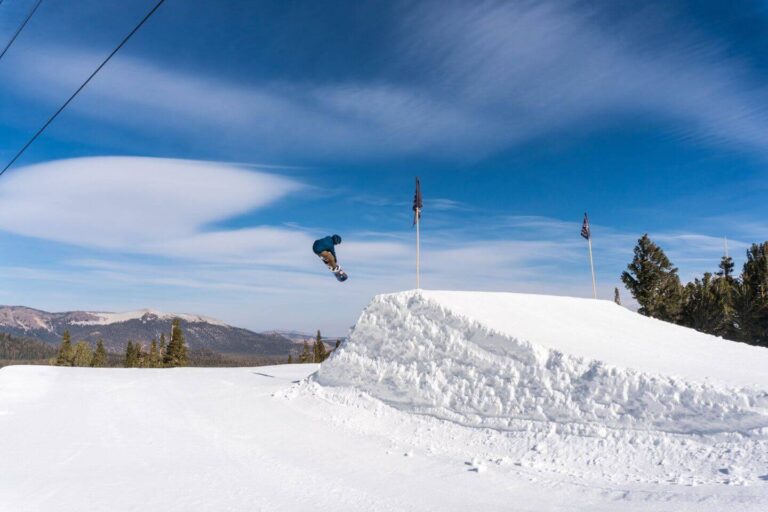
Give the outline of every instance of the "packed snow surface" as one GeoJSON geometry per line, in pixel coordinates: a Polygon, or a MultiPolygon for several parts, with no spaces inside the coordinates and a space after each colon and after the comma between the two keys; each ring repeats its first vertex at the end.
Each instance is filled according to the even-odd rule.
{"type": "Polygon", "coordinates": [[[757,369],[766,367],[766,352],[647,319],[607,302],[507,294],[405,292],[376,297],[362,314],[347,341],[324,364],[216,369],[104,369],[21,366],[0,368],[0,511],[186,511],[190,510],[483,511],[763,511],[768,509],[768,436],[765,380],[757,369]],[[709,350],[708,358],[687,354],[686,350],[709,350]]]}
{"type": "MultiPolygon", "coordinates": [[[[768,350],[740,343],[736,343],[680,326],[643,316],[609,301],[531,294],[441,291],[422,291],[420,296],[447,311],[471,320],[504,337],[509,337],[554,351],[615,366],[649,373],[687,378],[697,381],[719,381],[727,384],[768,389],[768,350]]],[[[403,295],[391,295],[392,299],[412,296],[407,293],[403,295]]]]}
{"type": "Polygon", "coordinates": [[[251,368],[201,369],[103,369],[19,366],[0,368],[0,511],[21,512],[141,511],[145,512],[334,510],[339,511],[498,511],[681,512],[764,511],[768,505],[768,447],[763,441],[737,438],[715,441],[684,436],[605,433],[593,436],[564,436],[544,423],[522,424],[518,432],[470,428],[451,422],[401,411],[354,389],[326,388],[304,379],[319,367],[309,364],[251,368]]]}

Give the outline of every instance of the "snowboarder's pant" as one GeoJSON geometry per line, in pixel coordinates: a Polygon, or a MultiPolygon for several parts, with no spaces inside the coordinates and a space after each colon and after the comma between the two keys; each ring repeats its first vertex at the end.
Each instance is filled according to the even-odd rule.
{"type": "Polygon", "coordinates": [[[337,267],[337,262],[335,256],[329,251],[322,251],[319,255],[325,264],[332,270],[337,267]]]}

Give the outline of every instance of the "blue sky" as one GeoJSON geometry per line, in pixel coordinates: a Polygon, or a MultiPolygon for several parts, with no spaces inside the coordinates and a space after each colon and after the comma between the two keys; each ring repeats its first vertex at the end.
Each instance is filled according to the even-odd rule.
{"type": "MultiPolygon", "coordinates": [[[[421,177],[424,193],[422,284],[426,287],[591,295],[586,243],[578,235],[583,211],[592,219],[599,295],[609,299],[638,237],[646,231],[667,251],[685,279],[717,267],[725,236],[739,266],[748,243],[766,240],[765,204],[768,144],[768,6],[763,2],[647,2],[642,5],[611,2],[216,2],[169,0],[0,181],[0,303],[28,305],[50,310],[151,308],[206,314],[253,329],[293,328],[343,333],[373,294],[413,287],[414,250],[410,208],[415,174],[421,177]],[[344,236],[339,259],[352,278],[338,285],[310,252],[311,240],[332,232],[344,236]]],[[[48,0],[0,63],[0,158],[6,162],[149,9],[155,1],[79,2],[76,10],[67,2],[48,0]]],[[[20,0],[0,4],[0,41],[7,41],[34,1],[20,0]]]]}

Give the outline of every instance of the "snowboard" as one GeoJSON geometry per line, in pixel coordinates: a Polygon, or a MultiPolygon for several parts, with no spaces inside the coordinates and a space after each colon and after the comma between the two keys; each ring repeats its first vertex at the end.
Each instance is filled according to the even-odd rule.
{"type": "Polygon", "coordinates": [[[338,270],[334,272],[332,271],[334,275],[339,282],[343,282],[347,280],[348,279],[348,275],[340,268],[338,270]]]}
{"type": "Polygon", "coordinates": [[[334,271],[329,265],[328,267],[328,263],[324,258],[320,257],[323,262],[329,269],[334,275],[339,282],[343,282],[347,280],[348,279],[348,275],[339,267],[334,271]]]}

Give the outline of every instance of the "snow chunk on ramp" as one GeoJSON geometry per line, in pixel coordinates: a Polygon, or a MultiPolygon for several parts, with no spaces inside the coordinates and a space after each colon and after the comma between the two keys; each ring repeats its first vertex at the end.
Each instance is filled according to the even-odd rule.
{"type": "Polygon", "coordinates": [[[768,410],[768,349],[740,344],[642,316],[607,301],[525,294],[464,292],[411,291],[377,296],[361,315],[348,340],[320,369],[314,378],[321,385],[354,387],[399,408],[479,427],[518,429],[521,421],[550,421],[568,425],[573,430],[598,427],[706,434],[723,432],[766,433],[768,410]]]}

